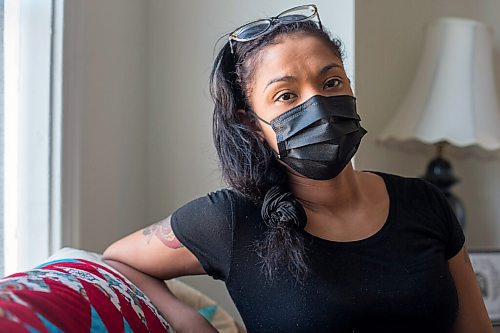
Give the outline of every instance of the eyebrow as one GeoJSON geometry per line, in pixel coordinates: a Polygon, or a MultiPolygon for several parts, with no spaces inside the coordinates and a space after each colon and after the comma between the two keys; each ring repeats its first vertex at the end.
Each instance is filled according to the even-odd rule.
{"type": "MultiPolygon", "coordinates": [[[[271,80],[267,83],[264,89],[264,91],[271,85],[278,82],[283,82],[289,81],[296,80],[296,77],[290,75],[286,75],[284,76],[278,77],[271,80]]],[[[327,72],[333,68],[341,68],[341,65],[340,65],[336,63],[332,63],[325,66],[320,70],[319,75],[323,75],[327,72]]]]}
{"type": "Polygon", "coordinates": [[[285,76],[278,77],[273,79],[267,83],[264,89],[264,91],[272,84],[279,82],[286,81],[284,82],[289,81],[295,80],[297,79],[293,76],[289,75],[285,75],[285,76]]]}
{"type": "Polygon", "coordinates": [[[342,66],[336,63],[333,63],[329,64],[323,67],[320,71],[320,75],[322,75],[329,71],[330,69],[335,68],[341,68],[342,66]]]}

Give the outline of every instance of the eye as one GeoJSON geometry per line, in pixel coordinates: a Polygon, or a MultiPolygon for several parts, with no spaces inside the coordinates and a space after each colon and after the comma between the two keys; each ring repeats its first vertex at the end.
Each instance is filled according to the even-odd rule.
{"type": "Polygon", "coordinates": [[[331,78],[326,81],[323,87],[323,89],[329,89],[337,87],[341,85],[342,83],[342,81],[340,79],[336,78],[331,78]]]}
{"type": "Polygon", "coordinates": [[[276,101],[287,102],[291,101],[292,99],[296,97],[296,95],[290,92],[286,92],[281,94],[276,98],[276,101]]]}

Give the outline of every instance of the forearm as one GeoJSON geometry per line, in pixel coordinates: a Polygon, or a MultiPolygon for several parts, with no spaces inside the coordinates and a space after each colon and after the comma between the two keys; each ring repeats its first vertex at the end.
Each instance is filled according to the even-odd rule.
{"type": "Polygon", "coordinates": [[[139,271],[125,264],[114,260],[104,259],[105,262],[117,270],[125,276],[147,296],[165,318],[173,327],[178,333],[189,332],[217,332],[203,316],[176,298],[163,281],[139,271]]]}

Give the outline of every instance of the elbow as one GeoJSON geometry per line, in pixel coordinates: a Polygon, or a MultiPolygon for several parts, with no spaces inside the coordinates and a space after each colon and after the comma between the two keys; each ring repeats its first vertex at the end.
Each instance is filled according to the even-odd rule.
{"type": "Polygon", "coordinates": [[[102,259],[106,261],[111,260],[115,261],[119,261],[119,254],[117,250],[116,249],[116,243],[113,243],[105,249],[102,255],[102,259]]]}
{"type": "Polygon", "coordinates": [[[112,245],[109,247],[103,252],[102,257],[102,261],[107,264],[113,268],[119,270],[117,271],[121,271],[122,270],[120,268],[124,266],[122,265],[127,265],[120,258],[118,254],[114,249],[112,245]]]}
{"type": "Polygon", "coordinates": [[[112,260],[113,255],[112,252],[113,252],[112,249],[112,245],[105,249],[105,250],[102,255],[102,259],[105,260],[112,260]]]}
{"type": "Polygon", "coordinates": [[[107,260],[112,259],[112,255],[110,253],[109,248],[108,248],[103,252],[102,257],[103,260],[107,260]]]}
{"type": "Polygon", "coordinates": [[[107,263],[114,267],[117,265],[124,265],[131,266],[130,261],[131,254],[120,240],[113,243],[106,248],[102,254],[102,260],[107,263]]]}

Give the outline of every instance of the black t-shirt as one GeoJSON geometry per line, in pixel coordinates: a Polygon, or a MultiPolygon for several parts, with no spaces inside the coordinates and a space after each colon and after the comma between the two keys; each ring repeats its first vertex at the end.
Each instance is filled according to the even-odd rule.
{"type": "Polygon", "coordinates": [[[325,240],[303,231],[310,274],[302,285],[298,284],[286,270],[280,271],[276,280],[268,284],[260,270],[259,259],[254,249],[254,241],[261,240],[266,229],[260,214],[261,207],[231,190],[221,190],[190,202],[172,214],[171,224],[175,235],[199,260],[206,272],[214,278],[223,280],[243,319],[248,332],[330,332],[334,333],[355,332],[437,332],[442,333],[449,332],[456,318],[458,307],[457,292],[446,261],[456,255],[464,244],[464,235],[445,197],[436,187],[418,178],[406,178],[377,172],[384,179],[390,199],[389,215],[383,227],[372,236],[358,241],[341,242],[325,240]]]}

